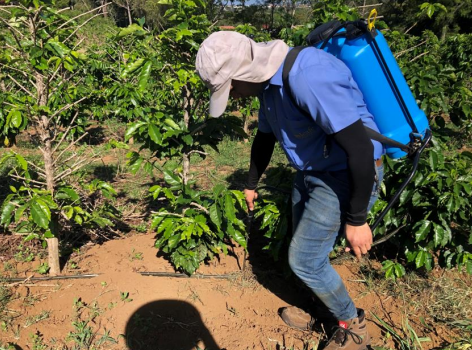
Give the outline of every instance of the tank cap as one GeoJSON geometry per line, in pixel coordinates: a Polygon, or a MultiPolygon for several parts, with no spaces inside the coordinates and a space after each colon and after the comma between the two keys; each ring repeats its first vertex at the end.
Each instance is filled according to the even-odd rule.
{"type": "Polygon", "coordinates": [[[335,30],[339,30],[341,24],[342,23],[336,20],[334,20],[325,23],[317,27],[309,33],[307,37],[306,38],[306,42],[310,45],[315,45],[323,41],[331,35],[335,30]]]}

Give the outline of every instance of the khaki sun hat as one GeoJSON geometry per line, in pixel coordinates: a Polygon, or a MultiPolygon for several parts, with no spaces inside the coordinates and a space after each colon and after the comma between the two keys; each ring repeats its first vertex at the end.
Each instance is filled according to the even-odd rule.
{"type": "Polygon", "coordinates": [[[219,117],[225,110],[228,101],[232,79],[248,82],[259,83],[269,80],[277,71],[288,53],[288,46],[281,40],[275,40],[263,43],[257,43],[246,36],[236,32],[228,31],[222,31],[211,34],[201,45],[196,58],[196,66],[197,72],[206,85],[210,90],[210,116],[219,117]]]}

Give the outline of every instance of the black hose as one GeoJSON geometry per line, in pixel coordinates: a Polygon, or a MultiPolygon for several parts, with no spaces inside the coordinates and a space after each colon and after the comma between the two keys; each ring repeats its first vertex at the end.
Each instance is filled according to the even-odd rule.
{"type": "Polygon", "coordinates": [[[7,278],[2,281],[9,283],[19,282],[40,281],[56,280],[69,279],[86,279],[93,278],[98,276],[98,274],[85,274],[83,275],[74,275],[52,276],[39,277],[23,278],[7,278]]]}

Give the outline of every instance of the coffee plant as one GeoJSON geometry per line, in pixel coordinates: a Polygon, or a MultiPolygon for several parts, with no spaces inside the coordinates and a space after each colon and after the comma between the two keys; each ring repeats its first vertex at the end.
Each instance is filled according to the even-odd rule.
{"type": "MultiPolygon", "coordinates": [[[[93,205],[86,209],[84,199],[68,181],[78,170],[93,159],[80,149],[80,142],[86,135],[84,127],[90,115],[83,102],[91,96],[87,81],[87,56],[77,48],[80,43],[77,36],[80,25],[52,7],[55,3],[27,0],[0,7],[0,48],[0,62],[2,74],[2,106],[0,110],[0,132],[6,145],[11,142],[11,135],[27,128],[34,131],[34,140],[41,154],[41,161],[30,161],[15,152],[7,153],[0,160],[0,166],[11,164],[10,177],[16,181],[1,208],[1,224],[8,228],[14,222],[13,230],[26,235],[27,239],[40,238],[48,241],[51,273],[59,274],[59,261],[58,238],[62,229],[69,226],[63,222],[74,222],[79,225],[92,223],[101,226],[112,225],[110,219],[115,214],[108,205],[98,208],[93,205]]],[[[115,194],[110,185],[102,183],[95,185],[91,192],[101,191],[106,195],[115,194]]]]}

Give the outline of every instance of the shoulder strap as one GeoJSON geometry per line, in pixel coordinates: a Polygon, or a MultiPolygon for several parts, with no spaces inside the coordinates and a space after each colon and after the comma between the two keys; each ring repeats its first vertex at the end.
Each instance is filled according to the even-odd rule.
{"type": "MultiPolygon", "coordinates": [[[[308,112],[299,107],[293,96],[291,88],[289,82],[289,74],[292,67],[299,53],[308,46],[298,46],[290,50],[286,57],[282,73],[282,78],[285,89],[288,95],[292,102],[303,114],[311,117],[308,112]]],[[[411,150],[409,146],[401,143],[385,136],[374,130],[366,126],[365,125],[366,132],[370,139],[377,141],[383,144],[398,148],[408,153],[410,153],[411,150]]]]}

